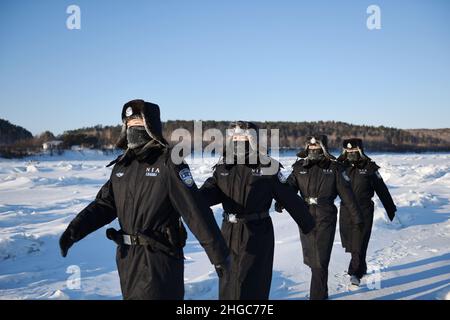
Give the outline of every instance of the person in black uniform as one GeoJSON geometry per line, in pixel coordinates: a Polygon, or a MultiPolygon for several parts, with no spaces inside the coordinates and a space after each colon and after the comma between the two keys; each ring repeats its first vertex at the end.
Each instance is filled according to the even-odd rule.
{"type": "Polygon", "coordinates": [[[279,163],[265,154],[258,146],[257,136],[258,128],[254,123],[240,121],[231,123],[228,133],[225,153],[214,169],[213,176],[207,179],[200,189],[201,193],[210,206],[222,204],[224,213],[223,214],[222,232],[231,251],[231,267],[227,277],[220,278],[219,285],[219,299],[236,300],[267,300],[269,297],[272,275],[274,248],[274,234],[272,222],[269,212],[273,198],[283,204],[301,230],[305,234],[309,233],[314,227],[314,221],[307,209],[303,200],[290,188],[286,185],[280,170],[279,163]]]}
{"type": "MultiPolygon", "coordinates": [[[[350,184],[350,180],[344,169],[328,151],[327,144],[327,137],[323,135],[314,135],[307,138],[305,149],[298,153],[299,160],[294,163],[292,172],[287,179],[287,184],[293,188],[296,192],[300,191],[308,206],[310,211],[316,222],[316,228],[309,234],[301,233],[301,239],[304,263],[310,267],[312,272],[310,295],[310,300],[320,300],[328,298],[328,270],[335,234],[337,218],[337,209],[333,202],[338,194],[342,202],[346,203],[351,221],[351,225],[357,226],[362,224],[362,217],[350,184]]],[[[281,212],[283,208],[282,204],[276,203],[276,210],[281,212]]]]}
{"type": "Polygon", "coordinates": [[[355,242],[354,230],[351,225],[351,218],[349,210],[345,203],[341,203],[340,214],[340,231],[342,243],[347,252],[351,252],[352,256],[348,270],[348,273],[351,277],[351,283],[355,285],[360,285],[360,279],[367,273],[366,255],[372,227],[374,210],[374,204],[372,200],[375,192],[376,192],[386,210],[388,216],[391,221],[394,219],[396,208],[388,189],[377,169],[381,168],[364,153],[363,143],[361,139],[348,139],[343,141],[343,151],[337,160],[345,166],[346,171],[352,182],[352,188],[363,214],[363,225],[361,238],[357,233],[355,242]]]}
{"type": "Polygon", "coordinates": [[[73,219],[60,238],[61,253],[64,258],[71,246],[96,230],[118,218],[121,230],[107,229],[107,237],[118,244],[116,258],[123,299],[184,299],[184,271],[183,248],[186,238],[186,231],[180,218],[181,216],[205,250],[220,276],[226,273],[226,262],[229,255],[229,251],[211,211],[197,189],[187,164],[174,164],[170,156],[170,149],[163,136],[158,105],[140,100],[133,100],[124,105],[122,113],[123,127],[117,146],[126,149],[125,153],[109,164],[114,166],[110,178],[103,186],[93,201],[73,219]]]}

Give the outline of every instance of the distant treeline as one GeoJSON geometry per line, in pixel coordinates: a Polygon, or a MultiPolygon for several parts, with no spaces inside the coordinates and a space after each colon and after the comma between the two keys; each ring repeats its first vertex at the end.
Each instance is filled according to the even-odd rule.
{"type": "MultiPolygon", "coordinates": [[[[316,122],[255,122],[260,128],[271,129],[279,129],[280,143],[280,148],[297,149],[304,147],[306,137],[312,134],[324,134],[328,136],[330,149],[341,149],[343,140],[347,138],[356,137],[363,138],[367,151],[392,152],[407,152],[450,151],[450,129],[438,129],[434,130],[426,129],[405,130],[380,126],[379,127],[360,125],[354,125],[342,122],[328,121],[320,121],[316,122]]],[[[164,134],[168,139],[173,131],[178,128],[183,128],[187,130],[192,134],[194,127],[193,121],[178,121],[167,121],[164,125],[164,134]]],[[[216,128],[224,132],[230,123],[226,121],[203,121],[203,131],[212,128],[216,128]]]]}
{"type": "Polygon", "coordinates": [[[32,133],[22,127],[12,124],[8,121],[3,119],[0,119],[0,145],[5,145],[12,144],[20,140],[23,140],[32,139],[33,137],[32,133]]]}
{"type": "MultiPolygon", "coordinates": [[[[280,147],[288,149],[298,149],[303,147],[307,136],[315,133],[326,134],[329,139],[329,148],[334,149],[341,149],[343,139],[354,137],[363,138],[367,151],[386,152],[417,152],[450,151],[450,129],[419,129],[405,130],[381,126],[377,127],[361,125],[354,125],[342,122],[328,121],[319,121],[317,122],[256,122],[260,128],[269,129],[279,129],[280,141],[280,147]]],[[[63,150],[78,146],[85,148],[108,149],[113,148],[120,134],[121,126],[97,126],[67,131],[57,137],[48,131],[33,137],[31,133],[25,129],[14,125],[5,120],[0,119],[0,156],[20,156],[41,151],[43,143],[56,140],[61,141],[57,150],[63,150]]],[[[194,121],[178,120],[170,120],[163,124],[164,135],[169,142],[173,131],[180,128],[187,129],[193,138],[194,121]]],[[[209,129],[218,129],[224,132],[229,125],[229,121],[203,121],[203,131],[209,129]]],[[[204,146],[210,141],[203,141],[204,146]]]]}

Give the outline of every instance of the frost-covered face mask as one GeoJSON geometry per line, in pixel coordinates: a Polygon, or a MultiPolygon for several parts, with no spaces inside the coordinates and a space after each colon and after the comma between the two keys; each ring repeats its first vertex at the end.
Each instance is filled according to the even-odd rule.
{"type": "MultiPolygon", "coordinates": [[[[246,163],[248,162],[252,164],[253,162],[257,163],[255,157],[249,157],[249,155],[255,155],[258,149],[256,136],[257,136],[256,130],[249,128],[243,123],[241,124],[235,125],[227,129],[227,143],[232,149],[234,156],[234,162],[237,158],[237,163],[246,163]]],[[[226,160],[232,160],[231,158],[226,160]]]]}
{"type": "Polygon", "coordinates": [[[347,156],[348,161],[353,162],[358,162],[361,158],[359,152],[349,152],[348,151],[347,156]]]}
{"type": "Polygon", "coordinates": [[[319,161],[323,159],[324,157],[323,151],[321,148],[317,149],[310,149],[309,147],[308,152],[308,156],[307,158],[311,161],[319,161]]]}
{"type": "Polygon", "coordinates": [[[137,148],[144,145],[149,142],[151,138],[146,131],[144,126],[132,126],[127,128],[127,134],[128,148],[133,149],[137,148]]]}
{"type": "Polygon", "coordinates": [[[250,141],[233,141],[233,148],[234,154],[238,157],[246,157],[251,152],[251,148],[249,142],[250,141]]]}

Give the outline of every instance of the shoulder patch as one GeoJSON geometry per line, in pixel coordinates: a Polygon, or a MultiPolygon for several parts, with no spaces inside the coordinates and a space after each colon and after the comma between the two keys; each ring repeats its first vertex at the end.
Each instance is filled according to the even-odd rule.
{"type": "Polygon", "coordinates": [[[351,180],[347,173],[345,172],[347,171],[342,171],[342,175],[344,179],[348,182],[352,181],[351,180]]]}
{"type": "Polygon", "coordinates": [[[183,169],[179,171],[179,175],[184,184],[189,187],[192,187],[194,183],[194,181],[189,168],[183,168],[183,169]]]}
{"type": "Polygon", "coordinates": [[[378,170],[376,170],[375,172],[375,176],[376,175],[378,179],[382,179],[382,177],[378,170]]]}
{"type": "Polygon", "coordinates": [[[281,183],[285,183],[287,181],[287,177],[280,171],[278,171],[278,179],[281,183]]]}

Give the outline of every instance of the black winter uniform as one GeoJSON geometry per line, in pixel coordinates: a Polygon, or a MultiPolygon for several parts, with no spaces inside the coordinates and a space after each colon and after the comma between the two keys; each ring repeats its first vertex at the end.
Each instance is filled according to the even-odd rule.
{"type": "MultiPolygon", "coordinates": [[[[236,214],[240,219],[256,214],[268,213],[274,198],[285,206],[292,217],[306,235],[314,226],[314,222],[303,201],[285,182],[279,174],[263,174],[267,166],[260,164],[237,164],[231,165],[220,163],[216,166],[212,177],[208,179],[200,189],[202,194],[210,206],[221,203],[225,214],[236,214]]],[[[219,293],[220,299],[246,300],[250,299],[267,300],[269,296],[272,274],[274,247],[274,233],[271,219],[268,215],[264,218],[252,221],[233,223],[224,218],[222,225],[222,232],[231,252],[231,265],[229,277],[220,278],[219,293]]]]}
{"type": "Polygon", "coordinates": [[[124,299],[184,299],[184,265],[182,247],[171,240],[179,230],[180,215],[204,248],[212,263],[216,265],[225,261],[228,255],[228,249],[210,209],[201,196],[186,164],[175,165],[171,160],[169,148],[152,148],[141,157],[137,157],[131,149],[116,160],[110,178],[101,189],[95,200],[79,213],[69,226],[75,241],[80,240],[90,233],[118,218],[123,233],[132,235],[141,234],[157,239],[160,243],[173,249],[173,255],[150,245],[118,245],[116,258],[122,292],[124,299]]]}
{"type": "Polygon", "coordinates": [[[312,269],[312,275],[310,295],[310,299],[324,299],[328,298],[328,289],[327,284],[329,263],[334,240],[337,218],[337,209],[334,203],[335,198],[339,195],[342,202],[346,204],[352,223],[355,227],[362,223],[361,213],[351,188],[350,181],[342,166],[334,160],[325,158],[319,162],[312,162],[306,159],[301,159],[294,163],[292,172],[287,180],[288,185],[300,192],[303,198],[308,203],[310,198],[315,199],[316,203],[308,204],[311,215],[315,218],[316,226],[314,230],[308,234],[301,233],[301,238],[303,253],[304,263],[312,269]]]}
{"type": "Polygon", "coordinates": [[[372,200],[375,192],[376,192],[385,208],[391,221],[395,215],[396,208],[388,189],[378,171],[379,167],[377,164],[369,159],[363,159],[356,163],[351,163],[347,161],[342,162],[346,169],[347,174],[351,180],[352,188],[362,212],[363,220],[363,224],[361,240],[355,248],[355,234],[351,224],[351,212],[346,203],[342,202],[340,209],[340,233],[343,246],[347,252],[352,252],[352,260],[349,266],[349,274],[354,275],[360,278],[367,272],[366,255],[372,227],[374,210],[374,204],[372,200]]]}

